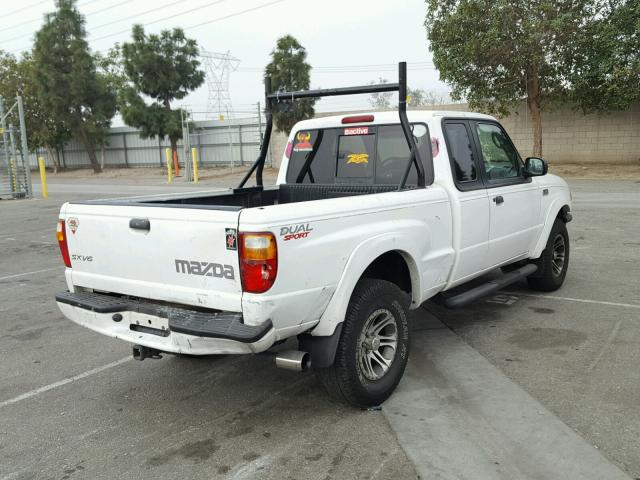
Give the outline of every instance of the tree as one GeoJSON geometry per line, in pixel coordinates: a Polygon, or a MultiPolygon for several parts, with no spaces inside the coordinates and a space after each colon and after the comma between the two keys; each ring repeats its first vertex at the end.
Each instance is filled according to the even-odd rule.
{"type": "Polygon", "coordinates": [[[408,87],[407,92],[409,99],[409,108],[417,108],[429,106],[440,105],[447,103],[448,100],[446,96],[436,92],[430,91],[426,91],[420,88],[413,89],[408,87]]]}
{"type": "MultiPolygon", "coordinates": [[[[288,91],[306,90],[310,88],[310,73],[311,67],[306,61],[307,53],[304,47],[291,35],[287,35],[278,39],[276,47],[271,53],[272,61],[265,67],[265,75],[271,76],[272,90],[281,92],[288,91]]],[[[273,112],[274,122],[278,131],[289,132],[296,122],[314,117],[314,107],[316,99],[305,99],[297,100],[292,104],[283,99],[273,112]]]]}
{"type": "Polygon", "coordinates": [[[105,80],[96,70],[95,62],[87,43],[83,17],[76,8],[75,0],[56,0],[56,11],[46,15],[43,27],[37,32],[33,53],[35,82],[39,104],[54,117],[56,122],[68,129],[84,145],[95,173],[100,173],[101,169],[96,157],[95,148],[96,143],[102,140],[115,113],[115,96],[109,91],[105,80]]]}
{"type": "Polygon", "coordinates": [[[186,38],[182,29],[164,30],[159,34],[146,35],[141,25],[134,25],[132,32],[132,41],[122,44],[122,51],[124,70],[131,85],[123,87],[120,103],[120,110],[125,124],[141,129],[141,137],[147,138],[168,136],[175,159],[177,154],[177,142],[182,136],[182,109],[172,109],[172,102],[182,99],[190,92],[201,86],[205,79],[205,73],[200,69],[199,50],[195,40],[186,38]],[[153,99],[150,105],[146,103],[143,96],[153,99]]]}
{"type": "MultiPolygon", "coordinates": [[[[377,109],[387,109],[391,107],[391,99],[393,95],[392,92],[376,92],[370,94],[368,100],[372,108],[377,109]]],[[[369,82],[369,85],[376,85],[389,83],[387,79],[379,77],[378,82],[373,81],[369,82]]]]}
{"type": "Polygon", "coordinates": [[[542,155],[542,133],[541,112],[553,99],[566,97],[567,75],[571,70],[571,63],[564,51],[565,46],[575,40],[577,32],[595,16],[595,0],[534,0],[525,2],[513,0],[427,0],[428,11],[425,23],[435,64],[443,80],[449,82],[453,88],[452,95],[454,99],[466,98],[472,108],[482,108],[505,116],[517,102],[526,99],[533,130],[533,155],[542,155]]]}
{"type": "Polygon", "coordinates": [[[585,112],[616,110],[624,110],[634,103],[640,101],[640,33],[640,2],[634,0],[616,1],[607,2],[594,20],[579,31],[575,42],[568,49],[568,60],[573,66],[569,80],[572,86],[571,97],[572,101],[585,112]]]}
{"type": "MultiPolygon", "coordinates": [[[[34,63],[30,55],[26,53],[19,61],[12,55],[0,51],[0,94],[8,104],[12,104],[18,94],[23,98],[25,120],[28,130],[28,140],[29,146],[32,151],[42,148],[46,149],[53,162],[55,173],[60,167],[59,152],[65,143],[70,139],[71,135],[68,129],[40,104],[37,93],[37,86],[35,82],[34,63]]],[[[18,125],[17,111],[13,111],[9,119],[14,125],[18,125]]]]}

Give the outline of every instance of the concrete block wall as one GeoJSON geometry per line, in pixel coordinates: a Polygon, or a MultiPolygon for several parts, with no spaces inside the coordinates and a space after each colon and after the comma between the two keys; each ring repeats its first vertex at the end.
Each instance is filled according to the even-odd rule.
{"type": "MultiPolygon", "coordinates": [[[[640,103],[625,111],[618,111],[605,114],[593,114],[585,115],[567,106],[562,106],[543,113],[543,157],[550,162],[558,164],[566,163],[583,164],[595,163],[640,165],[640,103]]],[[[526,157],[532,154],[532,137],[531,122],[524,100],[509,116],[499,119],[516,145],[522,156],[526,157]]],[[[278,167],[286,145],[287,135],[274,132],[272,143],[273,167],[278,167]]],[[[450,104],[428,107],[429,110],[442,110],[469,111],[467,104],[450,104]]],[[[318,113],[318,117],[323,116],[348,113],[347,111],[333,113],[318,113]]]]}

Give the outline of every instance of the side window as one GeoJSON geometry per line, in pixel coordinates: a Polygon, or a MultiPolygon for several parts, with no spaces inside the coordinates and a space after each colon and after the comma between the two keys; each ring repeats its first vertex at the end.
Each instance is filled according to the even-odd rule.
{"type": "Polygon", "coordinates": [[[370,134],[364,135],[343,135],[339,137],[337,164],[337,178],[351,178],[370,179],[373,177],[375,154],[375,135],[370,134]]]}
{"type": "Polygon", "coordinates": [[[521,174],[521,161],[517,151],[502,128],[495,124],[483,123],[476,123],[476,130],[480,145],[485,172],[489,180],[504,179],[519,177],[521,174]]]}
{"type": "Polygon", "coordinates": [[[445,130],[447,143],[456,181],[462,184],[466,182],[472,182],[476,181],[478,177],[474,160],[472,145],[465,124],[461,123],[445,123],[445,130]]]}
{"type": "Polygon", "coordinates": [[[330,184],[334,183],[335,175],[334,164],[330,161],[335,154],[337,134],[332,130],[308,130],[296,132],[292,147],[286,179],[287,183],[307,183],[330,184]]]}
{"type": "MultiPolygon", "coordinates": [[[[390,125],[388,126],[379,126],[378,131],[377,162],[375,184],[400,184],[406,168],[410,152],[401,125],[390,125]]],[[[423,164],[431,159],[427,148],[430,148],[427,128],[421,124],[413,124],[412,129],[423,164]]],[[[407,179],[407,185],[417,185],[417,173],[415,167],[412,166],[407,179]]],[[[425,164],[425,172],[428,171],[425,164]]]]}

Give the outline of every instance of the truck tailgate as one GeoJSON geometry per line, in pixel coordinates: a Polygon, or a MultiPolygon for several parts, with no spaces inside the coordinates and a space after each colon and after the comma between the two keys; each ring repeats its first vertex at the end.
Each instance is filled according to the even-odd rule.
{"type": "Polygon", "coordinates": [[[64,215],[67,239],[72,266],[68,273],[75,286],[151,299],[230,311],[241,311],[241,288],[237,244],[234,240],[238,223],[239,211],[231,211],[204,209],[92,204],[67,204],[64,215]]]}

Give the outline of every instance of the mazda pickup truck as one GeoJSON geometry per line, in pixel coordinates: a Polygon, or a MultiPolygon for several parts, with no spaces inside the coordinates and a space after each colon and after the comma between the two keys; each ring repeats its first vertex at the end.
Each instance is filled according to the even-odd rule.
{"type": "Polygon", "coordinates": [[[572,218],[569,187],[561,178],[547,173],[547,164],[542,158],[522,158],[504,128],[491,116],[475,113],[406,110],[406,65],[399,64],[399,82],[381,85],[273,93],[266,78],[266,129],[259,156],[239,186],[229,190],[64,203],[59,213],[58,235],[68,290],[55,296],[60,309],[71,320],[94,331],[129,342],[137,359],[157,358],[163,353],[196,355],[261,353],[293,337],[293,348],[272,353],[278,366],[294,369],[312,368],[331,395],[360,408],[379,404],[391,395],[403,375],[411,344],[407,313],[429,299],[455,309],[525,277],[532,290],[551,291],[562,287],[569,263],[569,240],[566,225],[572,218]],[[262,173],[272,128],[272,111],[300,98],[398,91],[399,111],[325,117],[301,121],[291,131],[275,186],[263,186],[262,173]]]}

